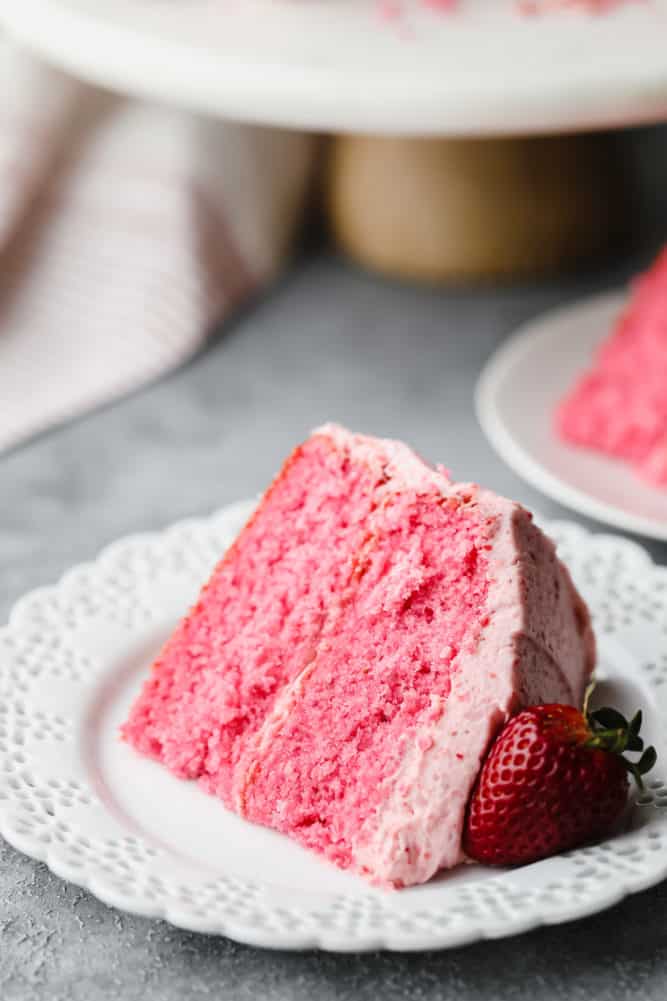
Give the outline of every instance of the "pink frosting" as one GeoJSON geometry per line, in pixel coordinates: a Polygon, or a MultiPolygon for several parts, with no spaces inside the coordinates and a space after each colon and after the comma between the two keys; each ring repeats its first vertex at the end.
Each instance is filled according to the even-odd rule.
{"type": "Polygon", "coordinates": [[[574,588],[568,572],[556,557],[553,544],[533,525],[531,515],[516,504],[474,487],[454,487],[454,492],[471,492],[471,502],[497,524],[489,561],[490,585],[485,609],[490,621],[475,649],[466,651],[459,660],[448,699],[440,719],[421,728],[395,776],[393,792],[383,805],[375,823],[360,834],[356,863],[361,867],[369,866],[380,883],[407,885],[424,882],[440,869],[454,866],[462,860],[461,838],[467,800],[490,742],[507,719],[524,704],[558,702],[580,705],[595,662],[595,643],[587,609],[574,588]]]}

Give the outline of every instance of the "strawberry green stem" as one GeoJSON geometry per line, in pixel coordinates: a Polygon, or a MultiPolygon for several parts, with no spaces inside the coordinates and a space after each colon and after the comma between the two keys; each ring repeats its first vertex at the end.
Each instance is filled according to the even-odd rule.
{"type": "MultiPolygon", "coordinates": [[[[605,751],[619,755],[625,767],[635,780],[640,790],[645,789],[642,776],[652,769],[657,759],[657,754],[653,746],[644,749],[644,743],[639,734],[642,722],[642,714],[639,710],[629,722],[616,709],[606,707],[592,712],[586,712],[586,718],[591,735],[584,746],[605,751]],[[623,756],[626,751],[642,752],[638,761],[630,760],[623,756]]],[[[586,705],[590,695],[587,691],[586,705]]]]}

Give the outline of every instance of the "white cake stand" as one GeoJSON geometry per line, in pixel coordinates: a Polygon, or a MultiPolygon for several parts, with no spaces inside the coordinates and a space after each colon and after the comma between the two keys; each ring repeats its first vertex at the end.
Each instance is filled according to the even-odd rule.
{"type": "Polygon", "coordinates": [[[421,0],[5,0],[0,5],[0,22],[20,41],[55,64],[103,86],[235,119],[315,129],[446,136],[574,130],[667,119],[667,0],[632,1],[601,17],[578,11],[558,11],[542,16],[522,17],[514,0],[462,0],[455,16],[430,8],[421,0]]]}

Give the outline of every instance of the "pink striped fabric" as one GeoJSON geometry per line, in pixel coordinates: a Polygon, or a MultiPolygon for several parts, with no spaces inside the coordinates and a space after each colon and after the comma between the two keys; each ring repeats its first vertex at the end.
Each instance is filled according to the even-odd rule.
{"type": "Polygon", "coordinates": [[[10,447],[33,434],[141,385],[184,360],[201,345],[209,329],[277,271],[285,258],[303,206],[313,154],[312,140],[305,136],[204,120],[191,115],[112,96],[75,81],[0,43],[0,449],[10,447]]]}

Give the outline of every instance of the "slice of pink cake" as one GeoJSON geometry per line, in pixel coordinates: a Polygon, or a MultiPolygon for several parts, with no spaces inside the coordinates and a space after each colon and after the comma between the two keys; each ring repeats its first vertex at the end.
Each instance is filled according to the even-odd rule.
{"type": "Polygon", "coordinates": [[[510,714],[529,703],[559,701],[579,705],[594,664],[594,642],[588,614],[554,548],[522,507],[472,485],[452,484],[442,470],[429,467],[404,444],[357,435],[327,425],[296,449],[154,665],[122,733],[129,742],[182,777],[195,778],[242,816],[286,833],[335,862],[380,883],[402,886],[420,882],[462,860],[461,833],[467,799],[490,740],[510,714]]]}
{"type": "Polygon", "coordinates": [[[667,249],[665,249],[649,271],[636,280],[630,301],[609,337],[599,348],[590,368],[580,378],[558,408],[556,422],[559,433],[569,442],[631,462],[640,475],[659,486],[667,487],[667,249]]]}

